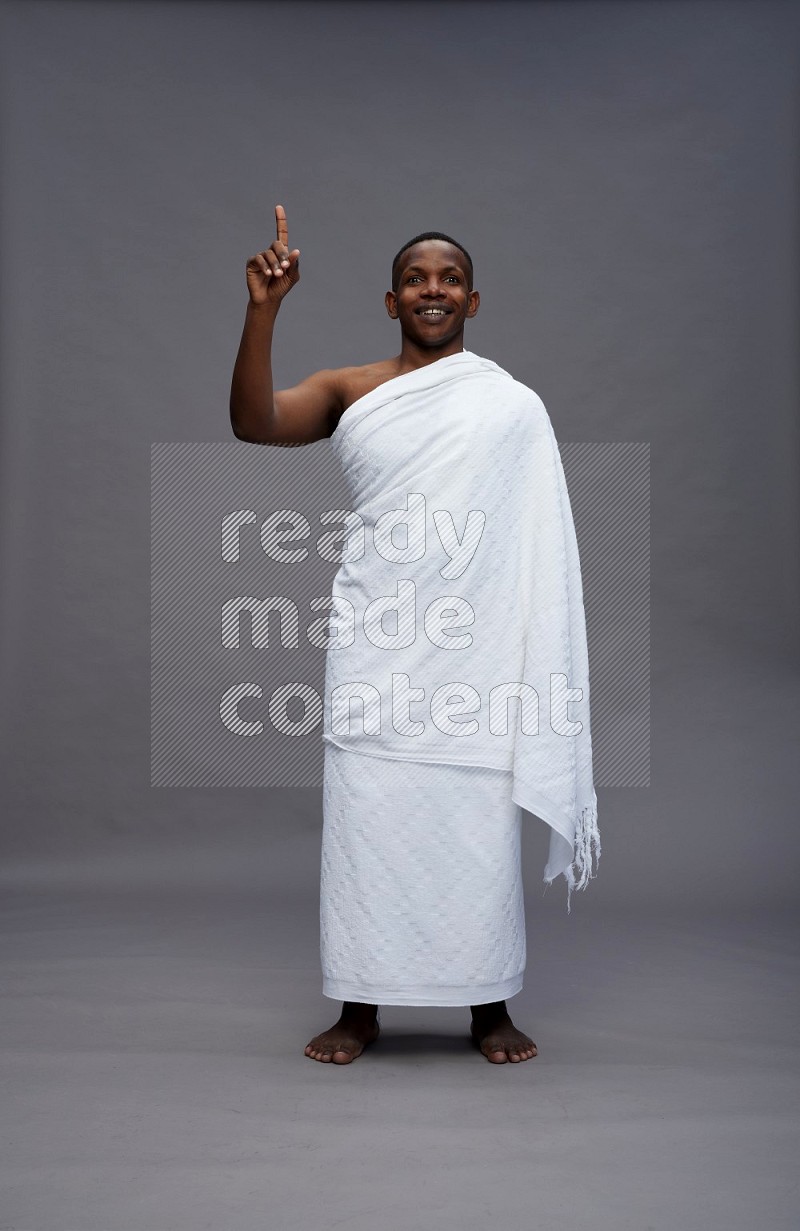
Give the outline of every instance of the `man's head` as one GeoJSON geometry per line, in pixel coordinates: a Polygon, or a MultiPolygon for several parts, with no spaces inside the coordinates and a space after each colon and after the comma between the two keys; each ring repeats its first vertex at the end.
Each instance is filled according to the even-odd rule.
{"type": "Polygon", "coordinates": [[[392,290],[386,293],[385,302],[388,314],[393,319],[399,319],[405,340],[427,351],[454,351],[462,347],[464,322],[476,314],[480,300],[478,292],[473,289],[473,266],[469,254],[457,241],[440,232],[426,232],[415,237],[402,247],[394,259],[392,267],[392,290]]]}
{"type": "Polygon", "coordinates": [[[399,281],[404,264],[408,263],[414,258],[405,256],[408,250],[421,243],[432,240],[443,242],[458,250],[461,255],[461,262],[467,281],[468,290],[472,291],[474,274],[472,260],[468,252],[458,241],[443,233],[434,231],[427,231],[416,236],[403,245],[393,260],[391,282],[393,292],[397,292],[399,281]]]}

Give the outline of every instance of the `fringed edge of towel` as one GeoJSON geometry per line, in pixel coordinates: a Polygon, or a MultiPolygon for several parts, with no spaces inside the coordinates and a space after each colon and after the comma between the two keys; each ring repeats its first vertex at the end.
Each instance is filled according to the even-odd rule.
{"type": "Polygon", "coordinates": [[[596,803],[582,809],[575,837],[575,853],[573,862],[564,872],[568,888],[567,905],[569,914],[571,894],[575,890],[585,890],[590,879],[595,878],[601,851],[601,846],[596,803]]]}
{"type": "MultiPolygon", "coordinates": [[[[586,889],[589,881],[596,876],[598,863],[601,855],[601,842],[598,821],[597,805],[595,803],[583,809],[576,829],[573,860],[563,873],[567,883],[567,909],[569,914],[572,891],[586,889]]],[[[546,880],[548,885],[553,882],[546,880]]]]}

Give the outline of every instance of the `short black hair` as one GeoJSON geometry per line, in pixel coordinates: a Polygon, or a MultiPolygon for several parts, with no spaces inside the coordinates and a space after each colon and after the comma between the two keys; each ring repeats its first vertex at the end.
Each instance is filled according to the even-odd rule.
{"type": "Polygon", "coordinates": [[[458,248],[466,258],[468,270],[468,289],[472,291],[474,273],[472,259],[463,245],[449,235],[436,231],[428,231],[417,235],[407,242],[396,255],[392,263],[392,290],[396,293],[399,280],[398,264],[401,256],[409,248],[418,243],[428,240],[439,240],[444,241],[458,248]]]}

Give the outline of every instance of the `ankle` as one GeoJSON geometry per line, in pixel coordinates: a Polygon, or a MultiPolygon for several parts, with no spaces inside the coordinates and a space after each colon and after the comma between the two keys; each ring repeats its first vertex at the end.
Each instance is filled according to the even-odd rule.
{"type": "Polygon", "coordinates": [[[495,1002],[470,1006],[473,1021],[477,1023],[484,1022],[494,1022],[509,1018],[506,1002],[504,1001],[495,1002]]]}
{"type": "Polygon", "coordinates": [[[376,1005],[359,1002],[343,1002],[340,1021],[344,1023],[369,1023],[378,1020],[378,1006],[376,1005]]]}

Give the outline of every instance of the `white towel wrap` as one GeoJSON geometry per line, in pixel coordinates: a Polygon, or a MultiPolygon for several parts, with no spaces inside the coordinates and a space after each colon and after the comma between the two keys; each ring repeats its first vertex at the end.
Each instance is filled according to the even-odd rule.
{"type": "Polygon", "coordinates": [[[562,463],[549,416],[540,397],[493,362],[465,350],[389,380],[350,405],[330,440],[347,481],[351,507],[331,515],[346,521],[346,550],[332,587],[332,638],[327,651],[323,738],[350,750],[380,759],[476,765],[509,770],[512,800],[551,826],[545,883],[565,875],[568,911],[573,889],[585,889],[601,852],[592,769],[588,657],[580,564],[571,508],[562,463]]]}

